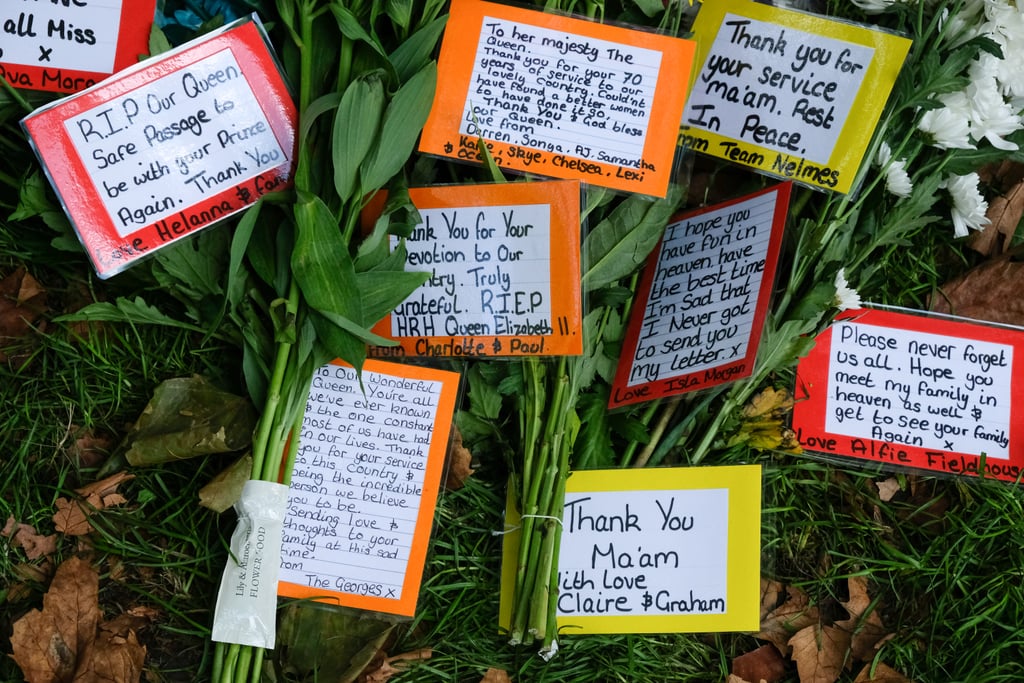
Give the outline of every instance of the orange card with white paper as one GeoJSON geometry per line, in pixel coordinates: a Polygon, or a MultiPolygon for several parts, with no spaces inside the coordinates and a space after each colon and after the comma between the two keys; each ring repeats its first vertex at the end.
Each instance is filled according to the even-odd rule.
{"type": "Polygon", "coordinates": [[[691,40],[478,0],[453,0],[439,59],[438,88],[421,140],[419,151],[466,161],[483,161],[477,142],[482,139],[500,168],[579,181],[622,191],[665,197],[671,176],[678,128],[686,98],[696,47],[691,40]]]}
{"type": "MultiPolygon", "coordinates": [[[[580,261],[580,185],[577,181],[557,181],[439,186],[409,189],[409,194],[422,219],[405,241],[409,270],[429,271],[432,277],[374,327],[375,334],[398,341],[395,347],[371,347],[370,354],[377,357],[406,356],[459,357],[480,356],[574,355],[582,354],[582,311],[580,261]]],[[[384,203],[381,196],[364,212],[364,227],[371,228],[384,203]]],[[[400,240],[392,235],[393,249],[400,240]]]]}
{"type": "Polygon", "coordinates": [[[459,373],[368,359],[359,377],[353,368],[337,360],[320,368],[314,376],[306,407],[284,521],[278,595],[410,617],[415,612],[458,391],[459,373]]]}

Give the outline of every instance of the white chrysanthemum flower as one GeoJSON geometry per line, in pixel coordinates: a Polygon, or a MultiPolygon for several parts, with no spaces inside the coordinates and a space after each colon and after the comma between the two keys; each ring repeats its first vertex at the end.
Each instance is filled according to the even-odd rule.
{"type": "Polygon", "coordinates": [[[986,215],[988,204],[980,192],[979,187],[980,178],[977,173],[972,173],[962,176],[952,175],[945,177],[940,184],[940,188],[947,189],[953,201],[953,206],[951,214],[954,225],[955,236],[959,238],[967,236],[970,229],[980,230],[991,222],[986,215]]]}
{"type": "Polygon", "coordinates": [[[940,17],[940,30],[944,31],[947,37],[948,43],[955,46],[966,42],[983,33],[983,22],[986,0],[966,0],[960,10],[951,16],[948,8],[942,9],[940,17]]]}
{"type": "Polygon", "coordinates": [[[975,145],[970,140],[971,106],[964,92],[943,94],[938,99],[944,106],[924,112],[918,125],[919,130],[931,135],[933,146],[943,149],[974,149],[975,145]]]}
{"type": "Polygon", "coordinates": [[[896,2],[896,0],[852,0],[854,4],[869,14],[875,14],[884,12],[896,2]]]}
{"type": "Polygon", "coordinates": [[[892,150],[887,143],[883,141],[879,148],[876,159],[877,165],[884,170],[886,177],[886,190],[890,193],[901,198],[909,197],[913,190],[913,186],[906,168],[906,160],[892,160],[892,150]]]}
{"type": "Polygon", "coordinates": [[[986,14],[988,21],[984,27],[984,33],[998,44],[1002,53],[1002,59],[984,51],[977,60],[984,65],[984,72],[995,77],[999,85],[1001,94],[1011,99],[1014,109],[1019,111],[1024,105],[1024,69],[1019,68],[1024,61],[1024,4],[1017,6],[1003,2],[989,2],[986,6],[986,14]]]}
{"type": "Polygon", "coordinates": [[[1021,119],[1004,99],[998,88],[995,77],[981,75],[970,83],[966,90],[967,99],[971,103],[970,128],[971,136],[977,141],[987,139],[995,148],[1013,152],[1019,148],[1017,144],[1007,141],[1002,137],[1021,129],[1024,125],[1021,119]]]}
{"type": "Polygon", "coordinates": [[[836,274],[834,281],[835,291],[833,305],[839,308],[840,311],[858,309],[862,307],[862,303],[861,298],[858,292],[850,286],[845,277],[845,269],[841,268],[836,274]]]}

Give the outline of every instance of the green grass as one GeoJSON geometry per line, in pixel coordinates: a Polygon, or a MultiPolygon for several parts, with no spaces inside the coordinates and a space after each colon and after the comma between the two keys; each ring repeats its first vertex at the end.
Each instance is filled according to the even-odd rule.
{"type": "MultiPolygon", "coordinates": [[[[866,576],[884,624],[893,634],[876,657],[917,681],[1006,682],[1024,680],[1024,580],[1024,497],[1018,487],[994,481],[919,478],[912,496],[908,474],[899,474],[904,489],[888,502],[881,501],[874,483],[890,475],[882,470],[855,469],[807,457],[734,449],[712,450],[703,463],[713,465],[755,461],[765,465],[762,575],[805,590],[828,621],[845,618],[846,577],[866,576]]],[[[480,469],[461,491],[442,493],[417,618],[399,626],[389,655],[430,646],[433,656],[392,680],[476,682],[491,666],[507,670],[518,681],[718,681],[726,679],[733,658],[761,644],[749,634],[564,636],[558,656],[546,664],[529,648],[511,648],[497,627],[501,538],[491,532],[502,528],[506,470],[501,442],[480,442],[480,469]]],[[[50,533],[55,500],[97,476],[96,469],[81,469],[65,452],[80,428],[120,438],[161,380],[200,371],[228,389],[240,391],[236,355],[230,348],[202,345],[196,335],[161,328],[106,324],[101,332],[83,338],[58,325],[33,338],[34,348],[15,366],[0,365],[0,482],[0,513],[50,533]]],[[[101,574],[101,606],[108,618],[139,603],[156,608],[161,617],[140,635],[148,648],[147,673],[153,681],[199,681],[209,672],[209,624],[233,517],[214,515],[196,506],[197,491],[224,463],[221,457],[141,470],[123,487],[130,504],[98,513],[91,542],[101,574]]],[[[919,306],[943,278],[964,269],[977,257],[950,249],[947,239],[928,228],[914,236],[914,247],[893,249],[883,256],[878,279],[864,287],[871,300],[919,306]]],[[[82,264],[53,266],[40,256],[34,274],[48,287],[56,314],[82,288],[111,297],[120,291],[115,283],[90,282],[82,264]]],[[[5,639],[15,618],[39,604],[45,583],[32,583],[26,596],[0,604],[0,626],[5,639]]],[[[12,587],[22,555],[17,549],[0,555],[0,592],[12,587]]],[[[21,681],[20,673],[8,657],[0,658],[0,681],[21,681]]],[[[56,562],[76,550],[74,539],[61,539],[56,562]]],[[[682,453],[672,452],[663,464],[685,464],[682,453]]],[[[30,255],[5,256],[6,269],[30,255]]],[[[790,663],[786,681],[799,680],[790,663]]],[[[0,230],[0,248],[12,236],[0,230]]],[[[840,680],[852,681],[859,667],[840,680]]]]}
{"type": "MultiPolygon", "coordinates": [[[[144,406],[155,386],[164,379],[200,372],[233,383],[231,354],[214,347],[201,348],[198,337],[162,329],[108,325],[82,336],[52,323],[46,334],[34,335],[25,347],[31,347],[15,365],[0,363],[0,481],[4,482],[0,502],[0,517],[32,525],[42,534],[52,533],[56,499],[97,478],[97,467],[84,468],[70,456],[70,446],[83,432],[109,436],[115,445],[144,406]]],[[[129,502],[122,507],[108,509],[92,516],[98,531],[90,536],[93,558],[101,572],[100,606],[108,619],[138,604],[155,607],[159,616],[139,637],[148,647],[154,680],[190,681],[206,666],[210,610],[224,557],[224,540],[231,531],[217,516],[197,505],[197,490],[223,465],[213,458],[168,467],[134,470],[135,478],[120,488],[129,502]],[[113,566],[119,566],[117,580],[109,576],[113,566]]],[[[31,583],[27,594],[7,593],[18,581],[17,566],[27,561],[22,550],[8,549],[0,557],[0,643],[8,654],[11,623],[31,608],[38,608],[46,584],[31,583]]],[[[60,305],[69,286],[63,277],[42,267],[35,275],[49,288],[51,305],[60,305]]],[[[79,550],[77,539],[59,537],[54,565],[79,550]]],[[[21,674],[12,659],[0,657],[0,681],[21,681],[21,674]]]]}

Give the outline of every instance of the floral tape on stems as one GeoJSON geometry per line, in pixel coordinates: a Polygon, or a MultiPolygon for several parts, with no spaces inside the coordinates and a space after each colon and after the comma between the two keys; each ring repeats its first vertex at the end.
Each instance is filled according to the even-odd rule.
{"type": "Polygon", "coordinates": [[[238,516],[238,523],[231,539],[231,551],[222,578],[217,600],[211,640],[270,649],[275,647],[275,626],[277,595],[277,584],[282,536],[282,527],[289,490],[284,484],[250,479],[244,486],[241,497],[235,506],[238,516]]]}

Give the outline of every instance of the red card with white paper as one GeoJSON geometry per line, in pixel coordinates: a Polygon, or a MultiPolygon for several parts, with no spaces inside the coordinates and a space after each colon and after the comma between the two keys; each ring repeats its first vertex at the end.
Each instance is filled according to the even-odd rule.
{"type": "Polygon", "coordinates": [[[767,311],[787,211],[791,184],[783,183],[744,197],[682,215],[668,225],[662,240],[649,257],[628,327],[608,407],[616,407],[692,391],[750,376],[767,311]]]}
{"type": "Polygon", "coordinates": [[[91,86],[115,73],[131,66],[148,51],[148,42],[155,13],[156,0],[53,0],[46,2],[22,2],[8,0],[0,5],[0,24],[3,28],[3,39],[0,45],[0,78],[5,78],[12,87],[57,92],[75,92],[91,86]]]}
{"type": "Polygon", "coordinates": [[[156,250],[247,207],[265,193],[285,187],[290,181],[294,157],[296,110],[259,21],[247,18],[135,67],[85,91],[37,110],[22,122],[65,209],[101,278],[114,275],[156,250]]]}
{"type": "Polygon", "coordinates": [[[1024,399],[1021,379],[1024,368],[1024,330],[942,317],[872,309],[846,312],[818,337],[814,347],[798,366],[793,425],[804,450],[844,458],[928,470],[939,473],[983,476],[1010,481],[1017,480],[1024,466],[1024,414],[1018,409],[1024,399]]]}

